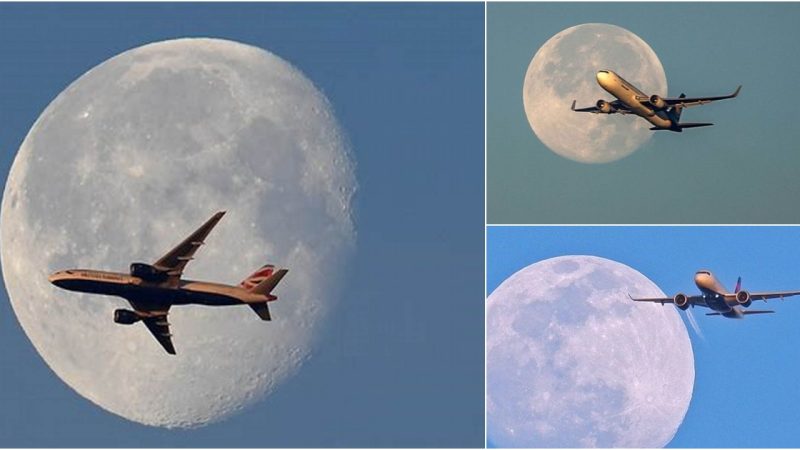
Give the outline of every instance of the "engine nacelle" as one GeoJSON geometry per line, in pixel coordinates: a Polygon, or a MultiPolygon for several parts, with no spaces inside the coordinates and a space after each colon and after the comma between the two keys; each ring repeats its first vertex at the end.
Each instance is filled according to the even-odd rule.
{"type": "Polygon", "coordinates": [[[616,109],[609,103],[602,99],[597,101],[596,106],[599,111],[603,113],[612,113],[616,111],[616,109]]]}
{"type": "Polygon", "coordinates": [[[689,306],[689,301],[688,297],[684,294],[683,293],[679,293],[674,296],[673,300],[675,305],[682,310],[687,310],[690,305],[689,306]]]}
{"type": "Polygon", "coordinates": [[[130,275],[140,278],[145,281],[152,282],[161,282],[167,280],[167,274],[151,265],[143,263],[132,263],[130,266],[130,275]]]}
{"type": "Polygon", "coordinates": [[[130,325],[135,323],[143,319],[135,312],[130,310],[124,309],[118,309],[114,311],[114,322],[119,324],[130,325]]]}
{"type": "Polygon", "coordinates": [[[669,106],[660,96],[656,95],[652,95],[649,99],[649,103],[656,109],[659,110],[663,110],[669,107],[669,106]]]}
{"type": "Polygon", "coordinates": [[[740,291],[736,293],[736,301],[741,305],[745,307],[749,307],[752,303],[752,299],[751,296],[748,291],[742,290],[740,290],[740,291]]]}

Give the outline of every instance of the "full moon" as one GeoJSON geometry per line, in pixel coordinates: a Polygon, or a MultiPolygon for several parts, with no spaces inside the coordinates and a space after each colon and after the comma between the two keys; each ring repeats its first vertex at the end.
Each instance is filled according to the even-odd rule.
{"type": "Polygon", "coordinates": [[[536,52],[526,72],[523,89],[524,108],[530,125],[538,138],[552,151],[566,158],[583,163],[604,163],[618,160],[632,153],[652,136],[649,123],[634,115],[577,113],[569,109],[574,99],[578,107],[593,106],[599,99],[616,100],[596,83],[596,71],[603,69],[611,69],[649,95],[656,94],[663,96],[667,95],[667,81],[662,65],[654,51],[638,36],[623,28],[607,24],[591,23],[571,27],[554,35],[536,52]]]}
{"type": "Polygon", "coordinates": [[[194,427],[217,421],[269,395],[301,369],[337,301],[341,272],[353,254],[355,230],[350,207],[356,184],[351,153],[327,99],[301,72],[277,56],[256,47],[219,39],[180,39],[149,44],[120,54],[93,68],[67,87],[40,115],[18,151],[5,187],[0,218],[3,274],[13,308],[29,339],[52,370],[79,394],[112,413],[143,424],[168,427],[194,427]],[[169,315],[177,356],[167,355],[143,325],[122,326],[111,321],[114,309],[130,307],[124,299],[62,291],[49,284],[46,276],[56,269],[89,268],[124,272],[132,261],[154,262],[220,209],[228,212],[187,267],[185,278],[236,284],[267,262],[290,270],[275,292],[279,299],[271,304],[273,322],[262,322],[249,307],[175,306],[169,315]]]}
{"type": "Polygon", "coordinates": [[[664,296],[659,288],[636,270],[617,262],[593,256],[562,256],[532,264],[509,277],[487,299],[487,432],[490,445],[501,447],[662,447],[671,440],[684,417],[691,398],[694,381],[693,353],[686,328],[674,307],[630,302],[627,296],[664,296]]]}

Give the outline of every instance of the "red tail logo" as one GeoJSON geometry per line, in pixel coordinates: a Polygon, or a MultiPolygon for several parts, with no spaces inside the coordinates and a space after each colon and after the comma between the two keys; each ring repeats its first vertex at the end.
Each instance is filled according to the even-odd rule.
{"type": "Polygon", "coordinates": [[[263,266],[255,272],[242,281],[239,286],[245,289],[249,290],[273,274],[274,270],[274,265],[268,264],[263,266]]]}

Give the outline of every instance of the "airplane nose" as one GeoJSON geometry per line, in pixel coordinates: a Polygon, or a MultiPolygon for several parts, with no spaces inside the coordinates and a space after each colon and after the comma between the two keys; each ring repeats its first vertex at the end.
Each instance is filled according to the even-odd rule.
{"type": "Polygon", "coordinates": [[[61,272],[55,272],[48,277],[48,281],[52,284],[57,286],[59,285],[60,277],[61,272]]]}
{"type": "Polygon", "coordinates": [[[603,70],[597,72],[596,77],[597,81],[600,85],[604,85],[604,83],[610,79],[610,76],[608,72],[609,71],[603,70]]]}
{"type": "Polygon", "coordinates": [[[704,281],[706,277],[707,276],[701,273],[697,273],[694,278],[695,284],[699,284],[703,282],[703,279],[704,281]]]}

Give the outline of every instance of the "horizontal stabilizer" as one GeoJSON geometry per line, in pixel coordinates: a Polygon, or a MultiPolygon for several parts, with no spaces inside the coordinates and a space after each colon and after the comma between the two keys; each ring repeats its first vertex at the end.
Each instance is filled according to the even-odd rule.
{"type": "Polygon", "coordinates": [[[712,123],[680,123],[676,125],[680,128],[693,128],[710,126],[715,125],[712,123]]]}
{"type": "Polygon", "coordinates": [[[685,128],[692,128],[705,127],[715,125],[712,123],[681,123],[674,126],[676,127],[668,128],[654,127],[648,128],[652,131],[674,131],[681,132],[685,128]]]}
{"type": "Polygon", "coordinates": [[[271,318],[267,302],[262,302],[260,303],[250,303],[248,304],[256,313],[262,320],[270,322],[271,318]]]}

